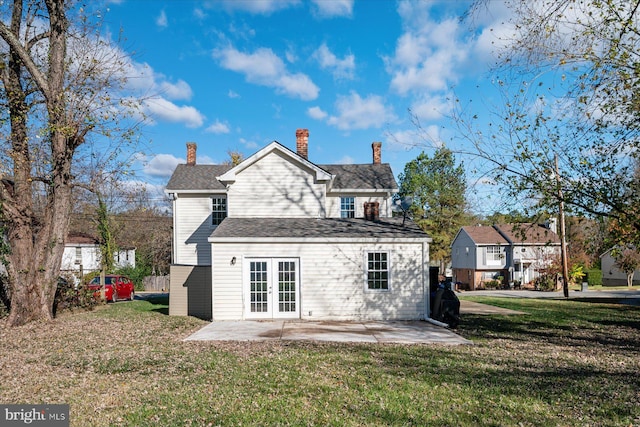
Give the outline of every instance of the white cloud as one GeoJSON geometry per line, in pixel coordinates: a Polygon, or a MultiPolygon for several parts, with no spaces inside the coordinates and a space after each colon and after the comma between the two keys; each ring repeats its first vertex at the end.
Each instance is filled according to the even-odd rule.
{"type": "Polygon", "coordinates": [[[193,94],[190,86],[184,81],[180,79],[175,84],[166,81],[162,81],[157,84],[161,94],[165,96],[170,99],[177,100],[189,100],[193,94]]]}
{"type": "Polygon", "coordinates": [[[228,123],[226,122],[220,122],[220,121],[216,119],[216,121],[211,125],[205,129],[205,132],[217,134],[226,134],[230,133],[230,129],[228,123]]]}
{"type": "Polygon", "coordinates": [[[178,123],[183,123],[188,127],[193,128],[202,126],[205,117],[195,108],[190,106],[179,106],[163,98],[152,98],[146,100],[143,102],[146,112],[150,115],[152,119],[156,119],[178,123]]]}
{"type": "MultiPolygon", "coordinates": [[[[171,154],[158,154],[149,159],[144,155],[140,155],[137,160],[141,162],[143,166],[143,173],[153,177],[170,177],[178,164],[186,164],[186,159],[175,156],[171,154]]],[[[205,155],[197,155],[197,164],[215,164],[214,160],[205,155]]]]}
{"type": "Polygon", "coordinates": [[[126,89],[145,96],[161,96],[176,100],[189,100],[193,94],[191,89],[188,83],[181,79],[174,83],[168,80],[164,74],[155,72],[152,67],[145,63],[139,63],[130,60],[123,65],[121,73],[126,79],[126,89]]]}
{"type": "Polygon", "coordinates": [[[168,22],[166,14],[164,10],[162,10],[160,14],[156,19],[155,21],[157,26],[162,28],[166,28],[168,26],[168,22]]]}
{"type": "Polygon", "coordinates": [[[264,86],[275,88],[277,93],[304,100],[312,100],[317,98],[319,89],[306,74],[298,73],[292,73],[287,70],[285,64],[271,49],[261,48],[250,54],[244,53],[232,48],[214,50],[213,57],[218,60],[223,68],[244,74],[247,82],[264,86]]]}
{"type": "MultiPolygon", "coordinates": [[[[268,15],[280,10],[286,9],[300,4],[300,0],[259,0],[249,1],[227,0],[222,0],[217,3],[230,12],[237,11],[242,11],[254,14],[268,15]]],[[[216,5],[216,1],[211,4],[216,5]]]]}
{"type": "Polygon", "coordinates": [[[329,1],[325,0],[312,0],[316,8],[317,8],[316,15],[321,18],[344,17],[352,17],[353,13],[353,8],[354,0],[333,0],[329,1]]]}
{"type": "Polygon", "coordinates": [[[350,96],[340,96],[336,102],[335,106],[338,114],[335,116],[330,116],[326,123],[342,130],[377,128],[381,127],[385,123],[395,119],[393,111],[385,106],[382,97],[375,95],[370,95],[365,98],[360,97],[357,93],[351,92],[350,96]]]}
{"type": "Polygon", "coordinates": [[[453,106],[451,102],[442,96],[424,96],[414,102],[411,107],[411,112],[416,115],[419,119],[426,120],[439,120],[452,111],[453,106]]]}
{"type": "Polygon", "coordinates": [[[143,172],[148,175],[158,177],[170,177],[178,164],[184,164],[187,160],[180,158],[178,158],[170,154],[158,154],[149,161],[144,163],[143,172]]]}
{"type": "Polygon", "coordinates": [[[318,106],[314,106],[307,109],[307,115],[312,118],[317,120],[321,120],[325,119],[328,115],[328,113],[324,111],[319,107],[318,106]]]}
{"type": "Polygon", "coordinates": [[[240,138],[240,140],[239,140],[242,145],[249,149],[255,149],[259,146],[258,145],[256,142],[244,139],[245,138],[240,138]]]}
{"type": "Polygon", "coordinates": [[[351,156],[345,155],[340,159],[335,162],[337,164],[354,164],[355,161],[354,160],[351,156]]]}
{"type": "Polygon", "coordinates": [[[388,69],[392,75],[391,87],[400,94],[404,95],[414,91],[425,90],[440,91],[445,90],[459,78],[458,70],[469,56],[470,46],[460,40],[461,25],[458,19],[449,19],[441,22],[432,21],[428,25],[418,28],[407,28],[404,34],[397,40],[395,55],[388,63],[388,69]]]}
{"type": "Polygon", "coordinates": [[[240,98],[240,95],[234,91],[233,90],[229,90],[228,93],[228,97],[232,99],[239,98],[240,98]]]}
{"type": "Polygon", "coordinates": [[[207,15],[204,10],[198,7],[196,7],[193,11],[193,15],[196,19],[201,20],[202,20],[207,17],[207,15]]]}
{"type": "Polygon", "coordinates": [[[387,134],[386,143],[393,147],[398,147],[407,150],[409,150],[417,147],[423,149],[441,147],[443,143],[440,133],[440,127],[432,125],[425,128],[402,130],[391,132],[387,134]]]}
{"type": "Polygon", "coordinates": [[[319,63],[322,69],[329,69],[337,79],[343,78],[348,79],[352,79],[355,68],[355,58],[353,54],[346,55],[343,59],[338,59],[329,49],[324,43],[314,52],[313,56],[319,63]]]}

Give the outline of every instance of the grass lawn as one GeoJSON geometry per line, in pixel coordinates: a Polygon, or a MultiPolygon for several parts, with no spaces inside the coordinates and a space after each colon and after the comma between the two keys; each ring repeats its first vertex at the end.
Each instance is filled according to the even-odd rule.
{"type": "Polygon", "coordinates": [[[9,328],[0,320],[0,403],[69,403],[72,426],[360,425],[481,426],[640,426],[640,307],[577,302],[465,297],[472,300],[524,311],[527,315],[509,316],[465,315],[458,332],[477,343],[471,346],[345,344],[298,342],[182,342],[184,338],[206,323],[197,319],[168,317],[166,300],[112,303],[90,312],[64,314],[52,323],[9,328]]]}

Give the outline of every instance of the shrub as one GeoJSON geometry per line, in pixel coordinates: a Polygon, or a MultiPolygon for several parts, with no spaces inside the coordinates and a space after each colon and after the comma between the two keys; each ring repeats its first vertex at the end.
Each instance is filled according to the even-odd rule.
{"type": "Polygon", "coordinates": [[[501,282],[497,280],[491,280],[486,282],[485,283],[485,287],[488,289],[496,289],[500,288],[501,284],[501,282]]]}
{"type": "Polygon", "coordinates": [[[555,291],[555,275],[551,274],[546,274],[538,277],[534,280],[534,289],[542,291],[555,291]]]}
{"type": "Polygon", "coordinates": [[[134,283],[134,287],[135,291],[143,291],[145,290],[143,281],[145,277],[149,275],[148,269],[144,267],[134,267],[129,266],[118,269],[117,274],[127,275],[134,283]]]}
{"type": "Polygon", "coordinates": [[[93,309],[99,302],[93,296],[93,292],[81,284],[77,285],[73,277],[61,277],[58,282],[53,308],[54,316],[58,311],[78,309],[93,309]]]}
{"type": "Polygon", "coordinates": [[[590,270],[586,270],[588,283],[589,286],[597,286],[602,285],[602,270],[600,269],[588,269],[590,270]]]}

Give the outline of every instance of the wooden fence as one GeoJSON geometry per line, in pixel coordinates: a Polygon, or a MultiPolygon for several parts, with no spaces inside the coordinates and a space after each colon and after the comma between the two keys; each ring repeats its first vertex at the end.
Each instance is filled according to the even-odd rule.
{"type": "Polygon", "coordinates": [[[148,276],[143,279],[143,283],[145,291],[151,291],[168,292],[170,283],[170,275],[164,276],[148,276]]]}

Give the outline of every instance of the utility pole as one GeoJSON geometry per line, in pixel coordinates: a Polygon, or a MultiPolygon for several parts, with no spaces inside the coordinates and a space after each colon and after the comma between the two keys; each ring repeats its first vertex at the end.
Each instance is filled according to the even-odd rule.
{"type": "Polygon", "coordinates": [[[568,262],[566,238],[565,220],[564,211],[564,202],[561,182],[558,163],[558,156],[556,153],[555,158],[555,172],[557,187],[557,195],[559,203],[559,216],[560,230],[561,252],[562,273],[563,283],[563,293],[565,298],[568,298],[569,294],[568,285],[569,280],[568,267],[568,262]]]}

